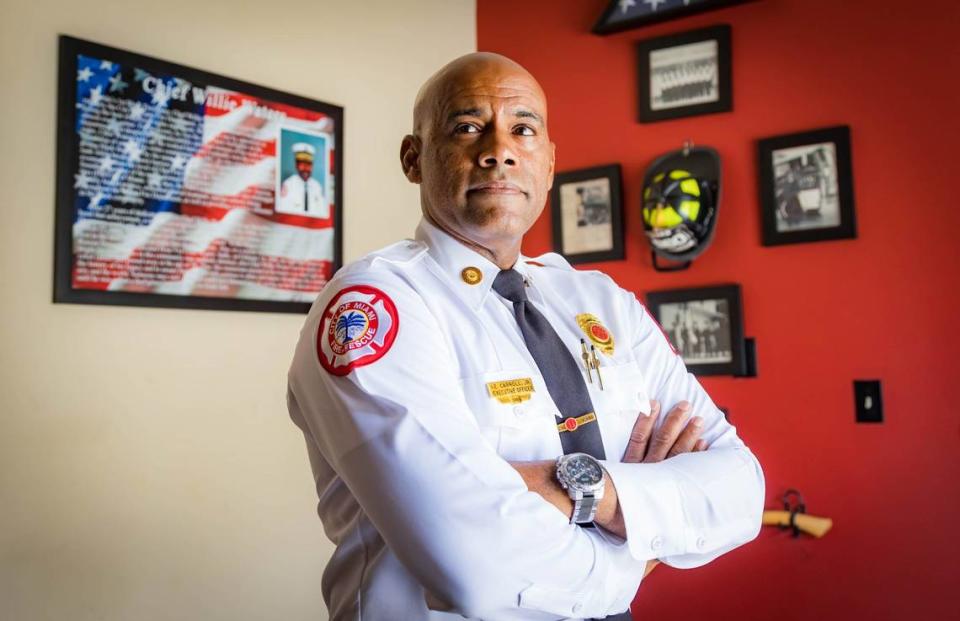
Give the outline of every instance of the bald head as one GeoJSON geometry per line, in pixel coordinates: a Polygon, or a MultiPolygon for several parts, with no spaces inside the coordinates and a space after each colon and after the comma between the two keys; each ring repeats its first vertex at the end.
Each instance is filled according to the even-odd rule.
{"type": "Polygon", "coordinates": [[[543,91],[536,79],[524,68],[519,64],[505,56],[489,52],[477,52],[464,55],[450,62],[431,76],[420,89],[416,98],[413,113],[413,132],[419,135],[430,127],[444,113],[443,106],[444,102],[455,99],[457,95],[466,93],[480,85],[496,84],[506,89],[525,90],[540,100],[543,118],[541,122],[546,123],[546,99],[543,91]]]}
{"type": "Polygon", "coordinates": [[[522,238],[542,211],[553,178],[554,148],[547,133],[545,96],[538,82],[519,64],[498,54],[476,53],[460,57],[443,67],[422,86],[415,103],[413,133],[404,137],[401,146],[401,164],[407,179],[420,185],[421,207],[426,218],[452,236],[503,267],[512,265],[518,255],[522,238]]]}

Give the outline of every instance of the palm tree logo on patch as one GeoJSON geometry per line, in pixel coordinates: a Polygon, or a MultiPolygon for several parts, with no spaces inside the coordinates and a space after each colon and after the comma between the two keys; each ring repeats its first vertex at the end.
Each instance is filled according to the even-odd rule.
{"type": "Polygon", "coordinates": [[[337,321],[335,330],[337,343],[347,344],[364,334],[368,328],[369,322],[367,317],[364,313],[353,311],[339,316],[337,321]]]}

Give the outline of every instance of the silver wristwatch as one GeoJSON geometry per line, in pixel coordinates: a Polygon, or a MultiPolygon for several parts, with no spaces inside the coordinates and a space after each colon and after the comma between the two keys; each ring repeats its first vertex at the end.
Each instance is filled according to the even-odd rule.
{"type": "Polygon", "coordinates": [[[570,497],[574,502],[574,508],[570,523],[583,524],[593,522],[599,503],[603,496],[604,488],[604,471],[599,461],[586,453],[571,453],[560,457],[557,461],[556,470],[556,476],[559,483],[568,493],[570,497]]]}

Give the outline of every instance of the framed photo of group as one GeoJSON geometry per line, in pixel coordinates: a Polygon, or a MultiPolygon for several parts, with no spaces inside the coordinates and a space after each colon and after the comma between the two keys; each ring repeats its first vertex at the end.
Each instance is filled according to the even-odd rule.
{"type": "Polygon", "coordinates": [[[741,294],[739,284],[724,285],[698,288],[655,291],[647,294],[647,307],[659,323],[668,339],[682,357],[689,371],[697,376],[718,375],[744,376],[749,374],[743,325],[741,294]]]}
{"type": "Polygon", "coordinates": [[[64,35],[59,40],[59,105],[54,292],[53,302],[304,313],[341,263],[343,188],[343,108],[330,104],[64,35]]]}
{"type": "Polygon", "coordinates": [[[554,251],[562,255],[572,264],[624,259],[624,235],[620,164],[612,164],[556,174],[551,192],[551,207],[553,242],[554,251]]]}
{"type": "Polygon", "coordinates": [[[837,126],[763,139],[758,142],[759,185],[763,242],[765,246],[818,241],[857,238],[849,126],[837,126]]]}
{"type": "Polygon", "coordinates": [[[731,29],[729,25],[720,25],[646,40],[637,43],[638,101],[638,115],[640,123],[646,123],[732,110],[731,29]]]}

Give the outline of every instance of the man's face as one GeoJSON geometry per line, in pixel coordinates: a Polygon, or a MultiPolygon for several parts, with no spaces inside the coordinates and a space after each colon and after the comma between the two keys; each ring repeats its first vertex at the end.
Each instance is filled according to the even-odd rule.
{"type": "Polygon", "coordinates": [[[302,160],[298,160],[296,163],[296,168],[299,175],[302,179],[306,181],[311,175],[312,171],[312,162],[302,160]]]}
{"type": "Polygon", "coordinates": [[[445,78],[434,90],[434,96],[425,103],[426,117],[420,130],[419,177],[423,207],[426,213],[441,226],[483,246],[516,245],[542,212],[553,179],[554,149],[547,132],[545,99],[539,86],[522,68],[503,62],[484,62],[470,65],[445,78]]]}

